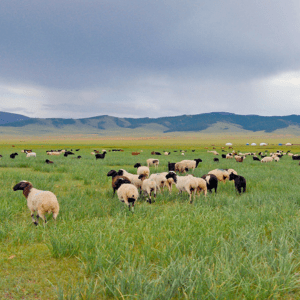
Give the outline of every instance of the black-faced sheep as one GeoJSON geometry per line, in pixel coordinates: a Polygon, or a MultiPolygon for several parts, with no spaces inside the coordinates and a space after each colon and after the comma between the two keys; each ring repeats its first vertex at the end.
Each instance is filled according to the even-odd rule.
{"type": "Polygon", "coordinates": [[[125,203],[128,207],[130,211],[131,209],[131,204],[132,206],[132,212],[134,209],[134,205],[138,198],[139,194],[137,189],[136,186],[130,183],[127,183],[125,179],[120,178],[116,181],[117,193],[118,197],[120,201],[125,203]]]}
{"type": "Polygon", "coordinates": [[[183,173],[189,170],[190,169],[192,169],[194,173],[195,168],[197,168],[199,163],[203,161],[199,158],[200,159],[188,160],[183,160],[175,164],[175,171],[177,171],[181,173],[183,173]]]}
{"type": "Polygon", "coordinates": [[[141,175],[142,174],[146,175],[147,179],[149,177],[150,173],[149,167],[145,166],[141,166],[141,164],[140,163],[136,163],[134,166],[134,168],[137,168],[137,175],[141,175]]]}
{"type": "Polygon", "coordinates": [[[206,174],[201,177],[202,178],[206,181],[207,186],[207,190],[211,193],[212,193],[212,189],[216,190],[215,191],[215,193],[217,193],[218,181],[217,177],[213,174],[206,174]]]}
{"type": "Polygon", "coordinates": [[[192,194],[194,199],[198,188],[198,182],[196,178],[192,175],[188,175],[186,176],[178,176],[176,186],[179,192],[180,193],[184,191],[186,191],[189,195],[190,203],[192,203],[192,194]]]}
{"type": "Polygon", "coordinates": [[[137,178],[140,176],[136,174],[132,174],[123,169],[121,169],[118,171],[118,175],[127,177],[130,181],[133,184],[139,189],[141,189],[142,182],[141,179],[137,178]]]}
{"type": "Polygon", "coordinates": [[[148,178],[151,179],[155,181],[157,185],[157,188],[160,192],[160,189],[162,189],[166,186],[168,187],[170,194],[172,190],[172,184],[177,182],[177,176],[175,172],[171,171],[169,172],[165,172],[153,174],[148,178]]]}
{"type": "Polygon", "coordinates": [[[56,197],[54,193],[47,191],[39,190],[33,187],[31,183],[27,181],[21,181],[13,187],[13,191],[22,190],[24,195],[27,200],[27,205],[31,213],[32,220],[35,225],[38,225],[38,221],[40,216],[46,224],[45,214],[52,212],[54,220],[56,221],[57,216],[59,212],[59,205],[56,197]],[[35,212],[37,212],[36,216],[37,220],[35,220],[34,215],[35,212]]]}
{"type": "Polygon", "coordinates": [[[110,170],[107,174],[107,176],[111,176],[112,178],[112,184],[113,194],[115,194],[115,190],[116,191],[118,187],[117,188],[116,181],[119,179],[123,179],[128,181],[125,183],[131,183],[129,179],[125,176],[119,175],[118,174],[115,170],[110,170]]]}
{"type": "Polygon", "coordinates": [[[157,159],[150,158],[148,159],[147,160],[147,164],[148,168],[151,166],[155,166],[155,168],[157,168],[159,164],[159,160],[157,159]]]}
{"type": "Polygon", "coordinates": [[[216,169],[214,170],[213,170],[209,172],[208,173],[208,174],[212,174],[216,176],[218,180],[223,182],[224,184],[228,178],[229,180],[229,175],[228,171],[220,169],[216,169]]]}
{"type": "Polygon", "coordinates": [[[237,175],[233,173],[232,172],[229,176],[229,181],[234,180],[236,190],[241,194],[243,188],[243,192],[246,192],[246,180],[243,176],[237,175]]]}

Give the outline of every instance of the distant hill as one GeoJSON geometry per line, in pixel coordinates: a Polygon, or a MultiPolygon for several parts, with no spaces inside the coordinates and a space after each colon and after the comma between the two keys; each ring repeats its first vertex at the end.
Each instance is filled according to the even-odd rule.
{"type": "Polygon", "coordinates": [[[259,131],[272,132],[279,129],[283,129],[292,126],[300,127],[300,115],[278,116],[239,115],[231,113],[218,112],[193,115],[184,115],[172,117],[148,118],[121,118],[105,115],[88,118],[76,119],[48,118],[49,119],[34,118],[30,118],[16,114],[0,113],[0,119],[3,114],[3,121],[0,126],[5,132],[4,127],[16,129],[19,132],[24,132],[28,133],[32,130],[34,134],[53,133],[57,132],[88,133],[94,133],[117,132],[119,133],[131,131],[140,132],[144,130],[154,131],[163,133],[176,132],[199,132],[207,129],[218,123],[223,123],[223,130],[226,130],[226,124],[235,126],[241,130],[246,130],[254,132],[259,131]]]}
{"type": "Polygon", "coordinates": [[[0,125],[6,124],[9,123],[21,121],[30,119],[30,118],[23,115],[10,113],[4,112],[0,112],[0,125]]]}

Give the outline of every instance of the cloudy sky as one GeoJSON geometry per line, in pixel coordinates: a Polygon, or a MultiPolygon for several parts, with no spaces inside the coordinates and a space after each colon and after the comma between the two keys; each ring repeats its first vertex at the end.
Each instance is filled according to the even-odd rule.
{"type": "Polygon", "coordinates": [[[180,0],[151,1],[147,0],[2,0],[0,6],[0,111],[23,114],[30,117],[42,117],[82,118],[108,114],[119,117],[156,117],[226,111],[239,114],[278,115],[300,114],[300,2],[296,0],[283,1],[261,0],[242,1],[180,0]]]}

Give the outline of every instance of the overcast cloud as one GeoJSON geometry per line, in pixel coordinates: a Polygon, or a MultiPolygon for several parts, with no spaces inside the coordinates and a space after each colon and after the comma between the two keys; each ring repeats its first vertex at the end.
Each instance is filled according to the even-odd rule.
{"type": "Polygon", "coordinates": [[[224,111],[240,114],[279,115],[300,114],[300,1],[263,1],[259,0],[243,1],[179,1],[109,0],[104,1],[82,0],[21,0],[5,0],[0,2],[0,111],[19,113],[31,117],[48,117],[81,118],[107,114],[120,117],[156,117],[224,111]]]}

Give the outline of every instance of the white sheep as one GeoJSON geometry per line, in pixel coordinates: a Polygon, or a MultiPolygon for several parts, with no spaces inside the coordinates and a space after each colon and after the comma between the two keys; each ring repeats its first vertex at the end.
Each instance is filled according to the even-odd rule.
{"type": "Polygon", "coordinates": [[[155,166],[155,170],[157,168],[159,164],[159,160],[157,159],[150,158],[148,159],[147,160],[147,165],[148,167],[153,166],[155,166]]]}
{"type": "Polygon", "coordinates": [[[277,156],[272,159],[276,162],[277,162],[281,159],[277,156]]]}
{"type": "Polygon", "coordinates": [[[137,201],[139,194],[137,189],[136,186],[130,183],[125,183],[125,180],[121,178],[119,178],[116,182],[117,190],[117,194],[120,201],[125,203],[128,207],[130,211],[131,209],[130,205],[132,204],[132,212],[134,209],[134,205],[136,200],[137,201]]]}
{"type": "Polygon", "coordinates": [[[185,191],[189,194],[190,198],[190,203],[192,203],[192,193],[194,198],[195,198],[195,195],[198,188],[198,180],[192,175],[188,175],[186,176],[177,176],[177,181],[176,186],[179,192],[180,193],[184,191],[185,191]]]}
{"type": "Polygon", "coordinates": [[[136,169],[137,167],[137,175],[142,175],[142,174],[146,175],[147,179],[148,178],[150,174],[150,170],[149,167],[143,166],[142,167],[140,163],[136,163],[134,166],[136,169]]]}
{"type": "Polygon", "coordinates": [[[167,172],[165,172],[153,174],[148,178],[155,181],[157,185],[157,188],[160,192],[160,189],[162,189],[166,186],[168,187],[170,194],[172,190],[172,184],[177,182],[177,176],[175,172],[171,171],[167,172]]]}
{"type": "Polygon", "coordinates": [[[140,178],[139,180],[139,175],[129,173],[125,170],[123,169],[121,169],[119,170],[117,175],[124,176],[128,178],[132,184],[136,186],[139,189],[141,189],[142,184],[142,180],[140,178]]]}
{"type": "Polygon", "coordinates": [[[36,153],[34,152],[29,152],[31,153],[27,153],[26,156],[27,157],[36,157],[36,153]]]}
{"type": "Polygon", "coordinates": [[[206,180],[205,180],[202,178],[195,177],[195,178],[197,181],[198,183],[197,192],[199,195],[202,190],[203,192],[205,197],[207,194],[207,185],[206,180]]]}
{"type": "Polygon", "coordinates": [[[200,161],[201,162],[203,161],[200,159],[195,159],[193,160],[183,160],[175,164],[175,171],[179,171],[180,173],[184,173],[186,171],[190,169],[192,169],[194,173],[195,168],[197,168],[200,161]]]}
{"type": "Polygon", "coordinates": [[[59,205],[56,197],[54,193],[47,191],[39,190],[33,187],[31,183],[27,181],[21,181],[13,187],[13,191],[23,190],[23,194],[27,200],[27,205],[31,213],[32,220],[35,225],[38,225],[38,221],[40,216],[46,224],[45,214],[52,212],[54,220],[56,221],[57,216],[59,212],[59,205]],[[35,212],[37,212],[36,216],[37,220],[35,220],[34,215],[35,212]]]}
{"type": "MultiPolygon", "coordinates": [[[[149,199],[150,200],[147,200],[151,205],[152,201],[151,197],[152,191],[154,194],[154,198],[156,198],[157,189],[157,185],[155,180],[153,179],[147,179],[145,174],[141,174],[138,178],[142,180],[142,183],[141,190],[148,195],[149,199]]],[[[153,202],[155,202],[154,200],[153,202]]]]}
{"type": "Polygon", "coordinates": [[[230,153],[229,153],[227,154],[226,155],[226,159],[232,159],[233,157],[234,156],[230,153]]]}
{"type": "Polygon", "coordinates": [[[212,174],[216,176],[218,179],[218,180],[223,182],[224,183],[229,179],[229,175],[228,171],[220,169],[215,169],[209,172],[208,173],[208,174],[212,174]]]}
{"type": "Polygon", "coordinates": [[[273,161],[273,158],[271,157],[265,157],[264,158],[263,157],[261,161],[262,163],[265,162],[269,162],[273,161]]]}

